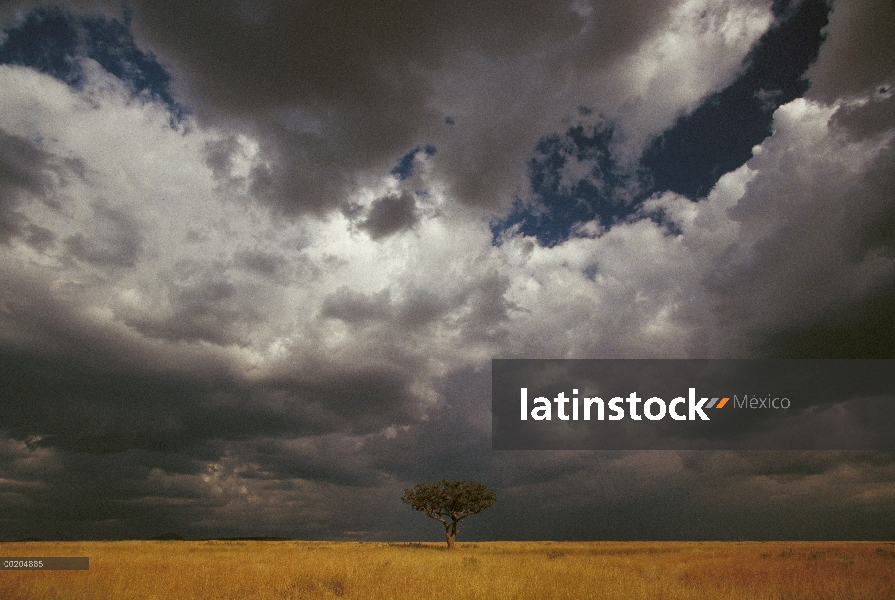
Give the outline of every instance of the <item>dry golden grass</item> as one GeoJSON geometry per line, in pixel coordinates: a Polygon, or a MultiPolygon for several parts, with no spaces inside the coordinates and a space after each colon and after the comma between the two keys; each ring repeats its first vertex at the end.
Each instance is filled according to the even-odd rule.
{"type": "Polygon", "coordinates": [[[680,543],[609,542],[595,543],[460,543],[452,553],[437,545],[330,542],[160,542],[138,542],[0,543],[1,556],[90,556],[90,571],[0,571],[0,599],[130,599],[151,600],[340,598],[351,599],[557,599],[692,600],[698,599],[801,600],[895,600],[895,544],[862,542],[680,543]]]}

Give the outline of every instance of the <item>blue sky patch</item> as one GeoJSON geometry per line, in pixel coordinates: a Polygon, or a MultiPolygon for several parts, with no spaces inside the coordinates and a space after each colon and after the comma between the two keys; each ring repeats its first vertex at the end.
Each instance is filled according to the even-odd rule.
{"type": "Polygon", "coordinates": [[[529,204],[518,199],[506,219],[495,222],[491,227],[495,242],[504,231],[514,229],[525,236],[535,236],[541,245],[551,246],[569,237],[575,225],[596,219],[605,224],[616,223],[632,213],[633,207],[619,191],[630,183],[630,176],[619,167],[611,148],[614,131],[609,124],[594,126],[575,125],[563,134],[554,134],[541,138],[529,163],[529,178],[536,202],[529,204]]]}
{"type": "Polygon", "coordinates": [[[19,24],[6,30],[6,37],[0,45],[0,64],[10,64],[30,67],[76,87],[84,83],[84,74],[79,58],[92,58],[112,75],[130,84],[136,94],[147,93],[165,104],[176,119],[182,119],[186,110],[175,101],[169,90],[171,76],[157,61],[152,53],[143,52],[136,46],[126,14],[125,21],[101,17],[75,16],[55,7],[42,7],[34,10],[19,24]]]}
{"type": "MultiPolygon", "coordinates": [[[[527,203],[518,198],[506,218],[493,222],[491,227],[494,243],[499,244],[502,235],[509,230],[535,237],[542,246],[552,246],[570,238],[576,224],[596,220],[602,225],[612,225],[636,213],[643,201],[656,192],[671,191],[696,199],[704,197],[724,174],[738,168],[750,159],[752,148],[771,134],[773,111],[805,93],[808,86],[802,75],[817,57],[829,11],[824,0],[806,0],[800,3],[782,0],[775,3],[774,10],[779,22],[761,38],[745,60],[746,68],[743,74],[727,88],[709,97],[692,113],[683,117],[648,145],[635,172],[623,171],[613,156],[611,145],[613,131],[610,123],[589,130],[583,126],[573,127],[563,134],[555,133],[544,137],[538,142],[529,165],[529,178],[534,200],[527,203]],[[593,163],[593,169],[573,181],[568,178],[571,173],[581,174],[581,169],[568,169],[575,161],[593,163]]],[[[578,111],[583,116],[590,114],[590,109],[582,106],[578,111]]],[[[668,227],[671,234],[680,233],[674,227],[668,227]]],[[[650,216],[661,222],[661,214],[650,216]]]]}
{"type": "Polygon", "coordinates": [[[433,156],[436,152],[436,147],[433,145],[428,145],[424,146],[418,146],[410,151],[401,158],[396,165],[390,172],[393,176],[402,181],[407,179],[413,174],[415,158],[419,152],[423,152],[428,157],[433,156]]]}
{"type": "Polygon", "coordinates": [[[672,191],[694,199],[705,196],[714,186],[722,175],[739,167],[750,159],[752,148],[771,134],[773,110],[805,94],[808,84],[801,76],[816,58],[823,38],[820,30],[827,24],[828,6],[821,0],[806,0],[784,20],[765,34],[746,58],[747,69],[734,83],[722,91],[711,96],[691,114],[680,118],[675,125],[653,141],[647,148],[640,160],[649,173],[646,187],[655,191],[672,191]]]}

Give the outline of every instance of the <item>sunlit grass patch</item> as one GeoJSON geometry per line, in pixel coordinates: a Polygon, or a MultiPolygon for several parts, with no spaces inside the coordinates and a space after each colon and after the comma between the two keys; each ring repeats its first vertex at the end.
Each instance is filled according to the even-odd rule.
{"type": "Polygon", "coordinates": [[[699,543],[691,542],[523,542],[459,543],[454,551],[446,551],[443,544],[272,541],[137,541],[133,542],[33,542],[0,544],[4,556],[90,556],[90,571],[5,571],[0,574],[0,599],[157,599],[355,598],[359,599],[430,598],[484,599],[589,598],[629,600],[662,598],[668,600],[722,599],[797,600],[890,600],[895,597],[895,544],[842,542],[699,543]]]}

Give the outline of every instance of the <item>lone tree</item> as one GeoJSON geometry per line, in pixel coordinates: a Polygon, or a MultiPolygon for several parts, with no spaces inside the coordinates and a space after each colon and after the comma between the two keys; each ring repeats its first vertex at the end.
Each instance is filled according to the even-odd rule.
{"type": "Polygon", "coordinates": [[[445,528],[445,534],[448,550],[453,549],[456,536],[464,519],[469,515],[476,514],[492,506],[496,500],[496,491],[474,481],[450,480],[424,484],[416,484],[413,489],[405,489],[402,501],[417,510],[424,511],[428,516],[441,522],[445,528]]]}

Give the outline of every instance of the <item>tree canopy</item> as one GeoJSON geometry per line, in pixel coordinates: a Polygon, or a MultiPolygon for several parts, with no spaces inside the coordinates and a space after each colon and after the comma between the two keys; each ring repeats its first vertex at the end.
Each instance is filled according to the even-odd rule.
{"type": "Polygon", "coordinates": [[[496,491],[478,482],[458,480],[443,480],[435,483],[416,484],[413,489],[405,489],[402,500],[416,510],[423,511],[430,517],[441,522],[445,527],[445,535],[448,548],[453,548],[455,539],[464,518],[476,514],[492,506],[496,500],[496,491]]]}

